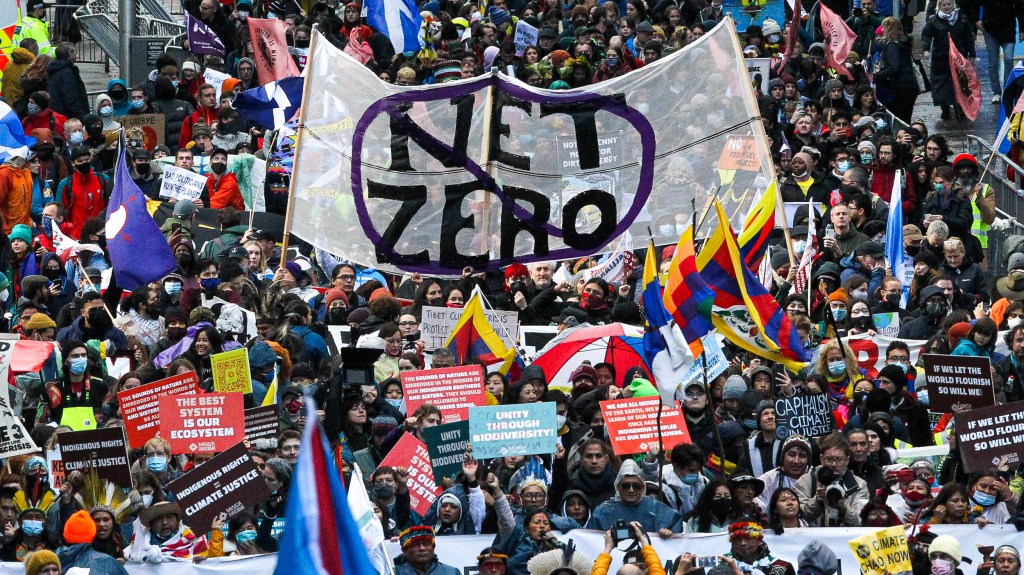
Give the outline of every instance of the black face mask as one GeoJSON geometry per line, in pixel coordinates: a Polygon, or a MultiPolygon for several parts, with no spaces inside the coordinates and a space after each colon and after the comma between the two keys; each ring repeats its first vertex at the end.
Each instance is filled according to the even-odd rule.
{"type": "Polygon", "coordinates": [[[862,330],[870,328],[870,317],[866,316],[859,316],[861,317],[852,318],[852,324],[854,328],[862,330]]]}
{"type": "Polygon", "coordinates": [[[211,169],[214,173],[219,175],[224,173],[226,170],[226,164],[222,162],[215,162],[211,164],[211,169]]]}
{"type": "Polygon", "coordinates": [[[91,171],[91,166],[88,162],[83,164],[75,164],[75,170],[81,174],[87,174],[91,171]]]}
{"type": "Polygon", "coordinates": [[[103,134],[103,128],[101,124],[97,126],[90,126],[85,130],[91,138],[100,138],[103,134]]]}
{"type": "Polygon", "coordinates": [[[149,163],[144,163],[140,164],[135,164],[136,173],[142,176],[148,175],[151,171],[151,167],[149,163]]]}
{"type": "Polygon", "coordinates": [[[103,308],[96,308],[89,310],[88,315],[89,324],[94,329],[107,329],[110,325],[110,320],[103,308]]]}
{"type": "Polygon", "coordinates": [[[188,268],[192,263],[192,257],[186,253],[182,253],[174,256],[176,263],[180,266],[184,268],[188,268]]]}
{"type": "Polygon", "coordinates": [[[901,298],[901,294],[897,293],[898,294],[886,294],[885,299],[886,303],[895,306],[899,305],[901,298]]]}
{"type": "Polygon", "coordinates": [[[168,327],[166,330],[167,337],[171,342],[175,343],[181,340],[185,336],[187,332],[187,328],[173,327],[168,327]]]}
{"type": "Polygon", "coordinates": [[[348,310],[346,309],[335,308],[328,310],[327,317],[327,323],[330,325],[341,325],[345,324],[348,316],[348,310]]]}
{"type": "Polygon", "coordinates": [[[925,310],[927,315],[932,318],[940,318],[946,316],[946,306],[944,302],[941,303],[933,302],[927,304],[925,310]]]}
{"type": "Polygon", "coordinates": [[[728,498],[721,498],[711,501],[711,507],[712,513],[718,516],[723,516],[732,509],[732,500],[728,498]]]}
{"type": "Polygon", "coordinates": [[[112,100],[120,102],[125,100],[127,96],[127,92],[117,91],[113,91],[108,93],[108,94],[112,100]]]}
{"type": "Polygon", "coordinates": [[[61,277],[62,273],[60,269],[54,269],[44,268],[42,274],[43,276],[52,281],[56,280],[61,277]]]}
{"type": "Polygon", "coordinates": [[[310,44],[310,40],[298,40],[300,41],[296,41],[295,46],[298,48],[308,48],[310,44]]]}

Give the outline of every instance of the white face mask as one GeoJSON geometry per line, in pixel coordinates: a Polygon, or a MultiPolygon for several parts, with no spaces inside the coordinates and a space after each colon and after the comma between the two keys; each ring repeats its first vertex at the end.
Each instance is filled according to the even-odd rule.
{"type": "Polygon", "coordinates": [[[153,501],[153,494],[142,494],[141,499],[143,507],[147,508],[151,506],[153,501]]]}
{"type": "Polygon", "coordinates": [[[1007,319],[1007,328],[1012,329],[1021,323],[1022,319],[1019,317],[1012,317],[1007,319]]]}

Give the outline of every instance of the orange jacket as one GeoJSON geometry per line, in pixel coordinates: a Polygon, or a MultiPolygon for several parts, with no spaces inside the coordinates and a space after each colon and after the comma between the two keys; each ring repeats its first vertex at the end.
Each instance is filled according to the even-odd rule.
{"type": "Polygon", "coordinates": [[[2,219],[3,230],[5,234],[10,234],[13,226],[20,223],[32,226],[31,212],[33,181],[31,172],[27,169],[18,169],[8,164],[3,164],[0,168],[0,215],[2,219]]]}
{"type": "MultiPolygon", "coordinates": [[[[650,545],[646,545],[641,548],[641,552],[648,569],[648,575],[666,575],[666,572],[655,549],[650,545]]],[[[608,574],[612,559],[610,555],[602,552],[598,557],[589,575],[606,575],[608,574]]]]}
{"type": "Polygon", "coordinates": [[[233,207],[241,211],[245,210],[244,201],[238,184],[236,174],[229,172],[225,172],[217,182],[215,174],[208,174],[206,188],[209,199],[209,207],[215,209],[220,209],[229,206],[233,207]]]}

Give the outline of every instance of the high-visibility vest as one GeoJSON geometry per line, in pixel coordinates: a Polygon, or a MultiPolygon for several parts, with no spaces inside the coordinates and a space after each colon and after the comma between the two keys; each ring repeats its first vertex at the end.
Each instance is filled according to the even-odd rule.
{"type": "MultiPolygon", "coordinates": [[[[973,220],[971,230],[971,234],[979,239],[982,249],[988,249],[988,237],[987,232],[991,226],[983,221],[979,207],[977,205],[977,197],[971,204],[973,220]]],[[[990,190],[989,184],[983,184],[978,196],[985,196],[990,190]]]]}
{"type": "Polygon", "coordinates": [[[34,17],[26,16],[17,24],[12,42],[13,46],[18,46],[23,39],[31,38],[37,41],[39,54],[55,57],[55,48],[50,44],[48,26],[46,22],[34,17]]]}

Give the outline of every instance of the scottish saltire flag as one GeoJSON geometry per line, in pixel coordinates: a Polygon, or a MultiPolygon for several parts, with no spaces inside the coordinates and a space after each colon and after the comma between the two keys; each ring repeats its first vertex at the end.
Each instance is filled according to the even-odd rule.
{"type": "Polygon", "coordinates": [[[692,354],[696,357],[704,351],[700,340],[713,329],[711,315],[714,299],[714,293],[706,284],[697,269],[692,225],[684,230],[677,245],[669,271],[663,298],[665,307],[679,327],[684,338],[689,344],[692,354]]]}
{"type": "Polygon", "coordinates": [[[371,563],[350,510],[339,472],[330,453],[312,397],[307,396],[305,403],[307,423],[303,431],[302,442],[289,493],[286,514],[288,519],[281,538],[275,575],[319,574],[324,575],[360,575],[367,572],[371,563]]]}
{"type": "Polygon", "coordinates": [[[675,405],[676,394],[693,359],[693,355],[679,327],[674,321],[665,307],[658,275],[658,265],[655,254],[655,247],[652,240],[648,247],[644,270],[642,296],[647,328],[643,338],[645,360],[651,368],[654,379],[659,391],[663,404],[671,407],[675,405]]]}
{"type": "Polygon", "coordinates": [[[794,372],[802,369],[810,359],[796,331],[778,303],[758,281],[754,274],[741,260],[737,242],[726,213],[716,198],[714,202],[720,224],[696,257],[697,266],[705,282],[714,291],[714,304],[712,321],[726,339],[738,346],[764,358],[781,363],[794,372]]]}
{"type": "Polygon", "coordinates": [[[885,242],[885,255],[893,275],[901,284],[903,292],[901,299],[901,306],[906,307],[909,290],[909,283],[907,279],[907,269],[904,247],[904,237],[903,228],[904,224],[902,204],[902,170],[897,172],[894,182],[889,208],[885,242]]]}
{"type": "Polygon", "coordinates": [[[25,134],[20,121],[11,107],[0,100],[0,162],[4,162],[13,156],[28,158],[30,151],[30,147],[36,143],[36,139],[25,134]]]}
{"type": "Polygon", "coordinates": [[[495,332],[488,321],[484,310],[482,293],[478,289],[474,289],[473,293],[463,309],[462,314],[444,344],[454,355],[459,366],[474,362],[482,362],[488,365],[499,364],[498,371],[509,376],[515,380],[524,366],[515,348],[509,349],[495,332]]]}
{"type": "Polygon", "coordinates": [[[1000,153],[1007,154],[1010,149],[1010,143],[1007,137],[1010,127],[1010,118],[1012,114],[1012,110],[1024,91],[1024,62],[1018,62],[1010,71],[1002,92],[1002,102],[999,108],[999,128],[994,146],[1000,153]]]}
{"type": "Polygon", "coordinates": [[[208,25],[186,12],[185,15],[185,22],[187,37],[189,44],[189,49],[193,54],[210,55],[222,58],[225,56],[225,47],[222,41],[208,25]]]}
{"type": "Polygon", "coordinates": [[[173,271],[176,265],[171,248],[147,208],[147,198],[133,181],[125,160],[126,148],[122,132],[113,190],[107,207],[105,232],[110,261],[119,285],[129,291],[158,280],[173,271]]]}
{"type": "Polygon", "coordinates": [[[757,202],[752,206],[745,220],[744,226],[738,238],[738,243],[744,263],[751,269],[758,269],[767,251],[769,238],[775,226],[778,193],[774,179],[757,202]]]}
{"type": "Polygon", "coordinates": [[[241,116],[265,128],[274,130],[278,129],[293,118],[298,112],[302,99],[304,78],[295,76],[276,81],[238,93],[232,103],[233,108],[237,110],[241,116]]]}
{"type": "Polygon", "coordinates": [[[424,43],[420,36],[420,30],[423,24],[419,8],[413,0],[367,0],[363,5],[363,9],[366,13],[367,22],[370,27],[388,37],[397,53],[417,51],[424,47],[424,43]]]}

